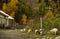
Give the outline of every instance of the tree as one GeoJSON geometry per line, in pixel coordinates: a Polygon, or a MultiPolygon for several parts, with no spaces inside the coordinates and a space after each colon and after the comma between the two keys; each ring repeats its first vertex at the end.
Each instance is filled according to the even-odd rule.
{"type": "Polygon", "coordinates": [[[7,4],[8,3],[12,0],[3,0],[3,2],[7,4]]]}
{"type": "Polygon", "coordinates": [[[3,2],[4,4],[3,0],[0,0],[0,10],[2,10],[3,2]]]}
{"type": "Polygon", "coordinates": [[[16,5],[18,2],[18,0],[9,0],[11,1],[7,0],[4,0],[3,6],[2,10],[5,12],[10,15],[14,13],[12,12],[15,12],[17,10],[17,6],[16,5]],[[12,6],[13,6],[13,7],[12,8],[12,6]]]}
{"type": "Polygon", "coordinates": [[[18,5],[17,3],[18,9],[15,14],[15,21],[19,23],[19,24],[23,24],[22,21],[23,18],[22,18],[24,15],[28,17],[27,18],[31,17],[32,15],[32,9],[29,5],[28,7],[27,4],[23,1],[19,0],[18,5]]]}
{"type": "Polygon", "coordinates": [[[44,16],[46,12],[46,8],[45,10],[46,5],[44,1],[43,4],[42,2],[39,8],[39,12],[40,20],[41,24],[40,22],[41,25],[41,29],[42,27],[42,19],[44,16]]]}
{"type": "Polygon", "coordinates": [[[48,12],[48,16],[50,12],[51,16],[53,13],[53,16],[55,12],[54,11],[55,7],[56,9],[56,4],[50,0],[46,1],[50,3],[48,4],[45,3],[47,2],[43,2],[40,4],[39,11],[40,18],[41,26],[42,29],[42,20],[46,13],[47,10],[48,12]],[[53,3],[55,4],[50,4],[53,3]],[[47,6],[48,5],[50,6],[47,6]]]}
{"type": "Polygon", "coordinates": [[[24,25],[27,23],[27,17],[24,13],[22,16],[22,21],[24,25]]]}
{"type": "Polygon", "coordinates": [[[16,22],[20,24],[22,24],[21,21],[23,12],[24,14],[25,12],[25,8],[24,10],[25,6],[23,5],[25,5],[23,1],[19,0],[19,1],[17,5],[18,8],[15,14],[15,18],[14,16],[16,22]]]}
{"type": "Polygon", "coordinates": [[[28,19],[31,17],[33,17],[33,10],[29,3],[26,3],[25,12],[26,15],[28,19]]]}
{"type": "Polygon", "coordinates": [[[7,5],[8,4],[4,3],[3,4],[2,10],[5,12],[7,12],[7,5]]]}

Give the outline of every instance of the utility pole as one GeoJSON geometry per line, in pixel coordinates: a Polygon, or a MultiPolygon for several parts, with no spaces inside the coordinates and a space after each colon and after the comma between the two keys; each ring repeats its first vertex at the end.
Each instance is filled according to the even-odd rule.
{"type": "Polygon", "coordinates": [[[43,28],[42,30],[42,23],[43,25],[42,21],[42,17],[40,17],[40,25],[41,27],[40,32],[41,30],[40,34],[42,35],[43,31],[42,32],[43,28]]]}

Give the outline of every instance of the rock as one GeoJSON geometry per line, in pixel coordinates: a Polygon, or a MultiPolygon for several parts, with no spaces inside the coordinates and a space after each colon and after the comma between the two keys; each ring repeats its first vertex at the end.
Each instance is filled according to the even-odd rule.
{"type": "Polygon", "coordinates": [[[37,38],[35,39],[39,39],[41,38],[37,38]]]}
{"type": "Polygon", "coordinates": [[[60,36],[56,36],[58,37],[55,37],[55,39],[60,39],[60,36]]]}
{"type": "Polygon", "coordinates": [[[41,39],[45,39],[47,38],[43,38],[41,39]]]}

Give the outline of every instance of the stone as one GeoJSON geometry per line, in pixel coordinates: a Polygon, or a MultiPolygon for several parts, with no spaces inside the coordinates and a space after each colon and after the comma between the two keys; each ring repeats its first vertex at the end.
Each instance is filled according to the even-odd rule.
{"type": "Polygon", "coordinates": [[[60,39],[60,36],[56,36],[58,37],[55,37],[55,39],[60,39]]]}

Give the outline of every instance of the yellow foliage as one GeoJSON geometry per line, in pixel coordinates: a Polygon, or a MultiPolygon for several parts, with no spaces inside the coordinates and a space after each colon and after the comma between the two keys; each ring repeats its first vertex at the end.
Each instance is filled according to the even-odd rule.
{"type": "Polygon", "coordinates": [[[11,0],[11,2],[7,5],[10,5],[10,7],[14,7],[18,2],[17,0],[11,0]]]}
{"type": "Polygon", "coordinates": [[[12,1],[8,3],[8,8],[10,8],[16,10],[17,6],[16,5],[18,2],[18,0],[10,0],[12,1]]]}
{"type": "Polygon", "coordinates": [[[48,0],[50,2],[53,0],[48,0]]]}
{"type": "Polygon", "coordinates": [[[50,11],[49,9],[46,15],[50,17],[51,16],[53,16],[51,9],[50,11]]]}
{"type": "Polygon", "coordinates": [[[9,15],[13,17],[15,16],[15,12],[14,11],[9,15]]]}
{"type": "Polygon", "coordinates": [[[26,24],[27,20],[27,16],[24,14],[23,13],[22,20],[23,24],[26,24]]]}
{"type": "Polygon", "coordinates": [[[6,12],[7,8],[7,7],[6,3],[3,3],[3,6],[2,10],[6,12]]]}
{"type": "Polygon", "coordinates": [[[44,15],[44,19],[48,18],[53,16],[53,14],[51,10],[48,10],[45,16],[44,15]]]}
{"type": "Polygon", "coordinates": [[[27,2],[26,5],[27,7],[30,6],[30,3],[27,2]]]}
{"type": "Polygon", "coordinates": [[[13,17],[14,17],[14,14],[17,9],[16,3],[17,5],[18,1],[19,0],[11,0],[10,2],[6,4],[6,3],[3,4],[3,8],[2,8],[4,12],[5,12],[13,17]]]}

